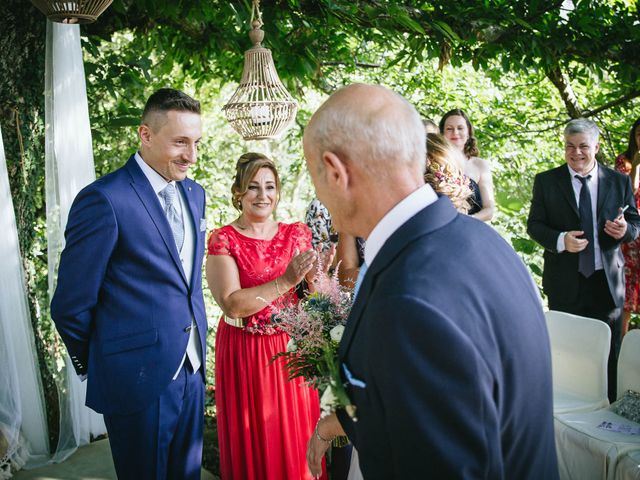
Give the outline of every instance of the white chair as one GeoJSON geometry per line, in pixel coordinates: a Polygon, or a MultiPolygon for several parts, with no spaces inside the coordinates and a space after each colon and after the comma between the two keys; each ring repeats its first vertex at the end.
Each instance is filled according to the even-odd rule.
{"type": "MultiPolygon", "coordinates": [[[[554,422],[560,477],[564,480],[615,480],[618,461],[626,456],[625,465],[633,463],[635,454],[629,455],[640,449],[640,435],[631,435],[597,428],[603,421],[640,428],[640,424],[632,422],[615,414],[607,408],[589,412],[574,412],[554,415],[554,422]]],[[[640,391],[640,330],[632,330],[624,337],[618,363],[618,398],[628,390],[640,391]]],[[[634,475],[633,468],[628,474],[634,475]]],[[[637,478],[632,476],[620,478],[637,478]]]]}
{"type": "Polygon", "coordinates": [[[551,346],[553,382],[553,402],[554,414],[582,411],[592,411],[605,407],[609,404],[607,396],[607,364],[610,347],[611,332],[608,326],[601,321],[557,311],[549,311],[545,313],[551,346]]]}
{"type": "Polygon", "coordinates": [[[640,450],[635,450],[637,451],[630,452],[622,456],[618,461],[615,474],[615,480],[640,480],[640,450]]]}

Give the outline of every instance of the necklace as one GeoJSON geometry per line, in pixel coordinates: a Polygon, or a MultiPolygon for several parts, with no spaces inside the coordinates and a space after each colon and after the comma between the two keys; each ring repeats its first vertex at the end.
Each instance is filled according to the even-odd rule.
{"type": "MultiPolygon", "coordinates": [[[[265,228],[261,231],[255,230],[249,225],[244,225],[240,222],[241,216],[233,222],[233,223],[236,228],[244,232],[250,233],[249,237],[250,236],[256,238],[265,238],[271,236],[271,231],[274,225],[272,224],[265,228]]],[[[278,223],[274,222],[276,226],[277,230],[277,224],[278,223]]]]}
{"type": "Polygon", "coordinates": [[[240,217],[233,222],[238,229],[245,231],[243,230],[248,230],[248,227],[241,224],[240,221],[240,217]]]}

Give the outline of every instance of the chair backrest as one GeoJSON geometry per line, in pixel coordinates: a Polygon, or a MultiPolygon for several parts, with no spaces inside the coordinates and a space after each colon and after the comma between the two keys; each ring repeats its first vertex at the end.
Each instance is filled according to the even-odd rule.
{"type": "Polygon", "coordinates": [[[618,399],[626,390],[633,390],[640,393],[640,330],[630,330],[623,338],[622,344],[618,361],[618,374],[617,395],[618,399]]]}
{"type": "Polygon", "coordinates": [[[607,399],[607,363],[609,354],[611,333],[609,327],[602,321],[557,311],[549,311],[545,313],[551,346],[553,379],[553,385],[554,391],[560,391],[569,392],[586,400],[594,400],[607,399]]]}

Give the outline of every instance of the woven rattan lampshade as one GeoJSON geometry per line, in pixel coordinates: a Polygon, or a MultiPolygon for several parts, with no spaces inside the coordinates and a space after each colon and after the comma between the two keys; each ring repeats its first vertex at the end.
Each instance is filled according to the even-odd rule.
{"type": "Polygon", "coordinates": [[[252,21],[253,28],[249,35],[255,46],[246,51],[242,78],[240,84],[232,97],[223,108],[226,117],[234,129],[246,140],[255,140],[276,138],[288,128],[294,119],[297,112],[298,105],[282,84],[276,71],[270,50],[260,46],[265,33],[260,28],[262,24],[261,20],[252,21]]]}
{"type": "Polygon", "coordinates": [[[111,4],[113,0],[31,0],[34,5],[52,21],[60,23],[79,24],[94,22],[98,17],[111,4]]]}

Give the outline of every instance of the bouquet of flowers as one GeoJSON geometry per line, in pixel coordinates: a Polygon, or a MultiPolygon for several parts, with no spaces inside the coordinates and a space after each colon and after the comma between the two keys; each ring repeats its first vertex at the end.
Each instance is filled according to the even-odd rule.
{"type": "Polygon", "coordinates": [[[314,283],[315,291],[303,299],[296,305],[292,304],[274,308],[274,323],[291,337],[286,352],[281,352],[272,359],[283,358],[290,378],[303,377],[307,384],[317,389],[321,395],[320,404],[323,416],[330,414],[338,408],[344,408],[355,421],[355,407],[349,399],[340,376],[338,355],[337,351],[352,303],[350,292],[338,283],[337,270],[331,276],[319,275],[320,279],[314,283]]]}

